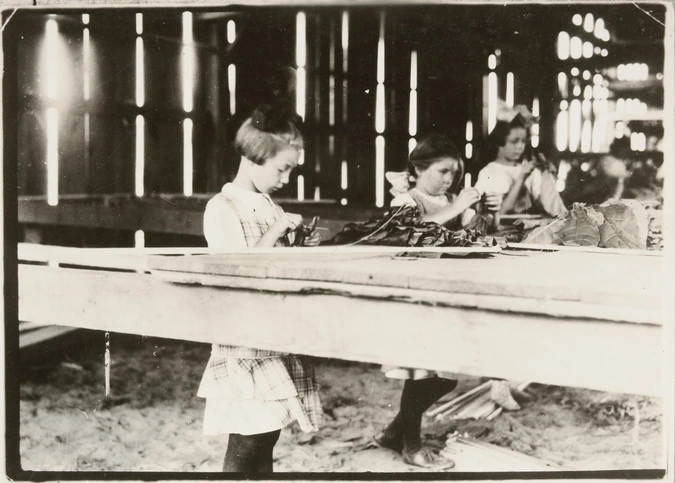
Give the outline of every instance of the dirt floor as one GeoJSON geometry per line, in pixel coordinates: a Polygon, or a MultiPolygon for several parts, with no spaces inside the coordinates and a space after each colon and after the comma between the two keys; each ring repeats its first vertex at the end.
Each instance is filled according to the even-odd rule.
{"type": "MultiPolygon", "coordinates": [[[[85,339],[61,352],[22,363],[20,418],[20,447],[23,470],[64,471],[220,471],[227,437],[205,437],[200,433],[204,402],[195,394],[211,348],[207,345],[177,341],[112,334],[111,396],[104,397],[103,334],[87,333],[85,339]]],[[[425,419],[423,431],[427,444],[441,448],[447,435],[455,431],[550,462],[568,470],[663,468],[662,403],[653,399],[534,384],[527,389],[532,398],[520,411],[504,413],[492,421],[452,420],[432,421],[425,419]]],[[[368,448],[369,439],[396,414],[402,381],[385,379],[378,366],[317,359],[317,374],[322,387],[322,398],[326,416],[322,431],[307,435],[294,426],[285,429],[275,450],[275,471],[324,472],[407,472],[420,470],[402,463],[399,456],[386,450],[368,448]]],[[[457,395],[477,384],[478,380],[463,380],[453,394],[457,395]]],[[[468,465],[466,471],[481,471],[468,465]]]]}

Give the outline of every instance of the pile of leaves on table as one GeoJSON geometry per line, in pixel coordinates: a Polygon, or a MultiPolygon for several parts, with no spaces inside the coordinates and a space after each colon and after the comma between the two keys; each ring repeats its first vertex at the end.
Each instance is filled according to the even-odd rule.
{"type": "Polygon", "coordinates": [[[477,231],[464,229],[456,231],[452,231],[434,222],[425,222],[417,207],[409,205],[393,208],[382,215],[371,218],[369,221],[360,223],[349,223],[331,239],[323,242],[322,245],[368,245],[414,247],[456,247],[479,246],[492,246],[495,241],[491,238],[484,238],[477,231]]]}
{"type": "Polygon", "coordinates": [[[523,240],[524,243],[575,246],[594,246],[607,248],[638,249],[645,249],[647,244],[648,229],[650,220],[645,208],[638,202],[627,200],[621,201],[609,201],[600,205],[587,206],[576,202],[568,213],[558,217],[546,225],[535,229],[523,240]]]}

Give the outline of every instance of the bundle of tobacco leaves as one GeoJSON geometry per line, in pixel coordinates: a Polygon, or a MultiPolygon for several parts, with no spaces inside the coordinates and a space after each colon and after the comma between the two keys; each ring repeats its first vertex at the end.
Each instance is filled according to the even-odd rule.
{"type": "Polygon", "coordinates": [[[351,244],[412,247],[449,247],[484,246],[490,242],[481,239],[478,233],[472,230],[466,230],[452,231],[436,223],[424,221],[417,207],[409,205],[393,208],[382,215],[371,218],[369,221],[361,223],[349,223],[331,239],[323,242],[322,245],[347,245],[351,244]]]}
{"type": "Polygon", "coordinates": [[[546,244],[576,246],[595,246],[607,248],[623,248],[646,249],[648,219],[644,208],[637,203],[625,201],[611,201],[598,205],[586,206],[580,203],[575,203],[569,212],[560,216],[547,225],[534,230],[523,242],[527,243],[546,244]]]}

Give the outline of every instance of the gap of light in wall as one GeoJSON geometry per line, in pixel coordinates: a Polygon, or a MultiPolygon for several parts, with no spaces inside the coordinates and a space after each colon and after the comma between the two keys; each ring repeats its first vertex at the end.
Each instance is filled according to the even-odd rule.
{"type": "Polygon", "coordinates": [[[568,97],[568,85],[567,76],[564,72],[560,72],[558,75],[558,87],[561,97],[566,98],[568,97]]]}
{"type": "Polygon", "coordinates": [[[296,111],[299,116],[304,119],[306,112],[306,99],[305,95],[306,91],[306,72],[304,67],[298,67],[296,70],[296,111]]]}
{"type": "Polygon", "coordinates": [[[495,125],[497,120],[497,105],[498,87],[498,83],[497,74],[494,72],[490,72],[488,75],[488,134],[491,132],[495,125]]]}
{"type": "Polygon", "coordinates": [[[230,114],[234,115],[236,111],[236,66],[233,64],[228,64],[228,84],[229,96],[230,114]]]}
{"type": "Polygon", "coordinates": [[[417,66],[417,51],[411,51],[411,59],[410,82],[410,90],[416,90],[417,88],[418,67],[417,66]]]}
{"type": "Polygon", "coordinates": [[[59,71],[58,67],[59,63],[58,50],[58,25],[55,19],[49,19],[46,23],[46,33],[45,46],[46,50],[45,61],[46,75],[42,78],[46,78],[46,91],[48,99],[57,99],[59,88],[59,71]]]}
{"type": "Polygon", "coordinates": [[[90,99],[90,32],[88,28],[84,28],[83,31],[83,97],[86,102],[90,99]]]}
{"type": "Polygon", "coordinates": [[[582,91],[581,92],[581,88],[579,85],[575,85],[573,88],[573,95],[576,97],[580,96],[582,91]]]}
{"type": "Polygon", "coordinates": [[[602,49],[601,54],[601,56],[606,57],[608,56],[608,50],[606,49],[602,49]]]}
{"type": "Polygon", "coordinates": [[[578,76],[579,74],[579,69],[577,67],[573,67],[571,70],[571,75],[574,76],[578,76]]]}
{"type": "Polygon", "coordinates": [[[579,59],[582,55],[583,45],[582,41],[578,36],[573,36],[570,41],[570,54],[571,58],[575,59],[579,59]]]}
{"type": "Polygon", "coordinates": [[[331,134],[328,139],[328,148],[329,158],[333,157],[335,153],[335,136],[331,134]]]}
{"type": "Polygon", "coordinates": [[[145,90],[144,67],[144,41],[142,37],[136,37],[136,105],[143,108],[145,99],[145,90]]]}
{"type": "Polygon", "coordinates": [[[228,43],[233,44],[236,38],[236,25],[234,20],[229,20],[227,24],[227,39],[228,43]]]}
{"type": "Polygon", "coordinates": [[[577,26],[581,26],[583,22],[583,17],[579,14],[575,14],[572,19],[573,24],[577,26]]]}
{"type": "Polygon", "coordinates": [[[89,183],[90,175],[90,113],[85,111],[84,116],[84,172],[85,183],[89,183]]]}
{"type": "Polygon", "coordinates": [[[382,134],[385,129],[385,90],[383,84],[378,84],[376,91],[376,113],[375,126],[377,134],[382,134]]]}
{"type": "Polygon", "coordinates": [[[595,23],[593,15],[591,13],[587,13],[585,17],[583,27],[586,32],[593,32],[595,23]]]}
{"type": "Polygon", "coordinates": [[[568,33],[564,31],[561,31],[558,36],[557,45],[557,50],[558,56],[560,60],[567,60],[570,55],[570,37],[568,33]]]}
{"type": "Polygon", "coordinates": [[[82,14],[82,22],[83,24],[88,25],[90,21],[90,15],[88,14],[82,14]]]}
{"type": "Polygon", "coordinates": [[[184,130],[184,136],[183,175],[183,191],[185,196],[191,196],[193,193],[193,123],[191,119],[187,118],[183,122],[184,130]]]}
{"type": "Polygon", "coordinates": [[[556,188],[558,192],[564,192],[566,185],[566,180],[569,172],[571,168],[570,164],[566,160],[561,160],[558,169],[556,184],[556,188]]]}
{"type": "Polygon", "coordinates": [[[569,113],[569,133],[568,140],[569,150],[572,152],[576,152],[579,146],[581,126],[581,103],[578,99],[574,99],[570,104],[569,113]]]}
{"type": "Polygon", "coordinates": [[[409,119],[409,136],[417,136],[417,91],[413,89],[410,93],[409,119]]]}
{"type": "Polygon", "coordinates": [[[560,110],[567,110],[568,106],[568,101],[564,100],[563,99],[560,103],[560,110]]]}
{"type": "Polygon", "coordinates": [[[594,52],[593,45],[593,44],[587,41],[583,43],[582,51],[584,59],[585,58],[590,58],[592,57],[594,52]]]}
{"type": "Polygon", "coordinates": [[[334,20],[331,16],[330,21],[330,25],[329,48],[329,71],[331,74],[335,72],[335,54],[336,50],[335,33],[335,27],[334,20]]]}
{"type": "Polygon", "coordinates": [[[584,70],[582,76],[584,80],[589,80],[591,78],[591,74],[589,70],[584,70]]]}
{"type": "Polygon", "coordinates": [[[348,83],[347,79],[343,79],[342,83],[343,89],[343,94],[342,99],[343,103],[342,108],[342,117],[343,123],[346,123],[348,118],[348,83]]]}
{"type": "Polygon", "coordinates": [[[49,205],[54,206],[58,205],[58,183],[59,161],[58,138],[58,114],[56,108],[48,108],[47,111],[47,199],[49,205]]]}
{"type": "Polygon", "coordinates": [[[298,12],[296,16],[296,65],[299,67],[306,67],[306,16],[304,12],[298,12]]]}
{"type": "Polygon", "coordinates": [[[134,237],[135,239],[135,248],[144,248],[145,246],[145,234],[143,230],[137,230],[134,237]]]}
{"type": "Polygon", "coordinates": [[[539,144],[539,136],[533,134],[531,137],[531,145],[533,148],[537,148],[539,144]]]}
{"type": "Polygon", "coordinates": [[[466,159],[471,159],[472,157],[473,151],[473,147],[471,143],[466,143],[465,148],[465,155],[466,159]]]}
{"type": "Polygon", "coordinates": [[[556,147],[558,151],[562,152],[567,149],[568,133],[568,127],[569,123],[568,116],[568,112],[565,110],[558,112],[556,123],[556,147]]]}
{"type": "Polygon", "coordinates": [[[376,205],[379,209],[384,206],[385,168],[385,140],[383,136],[376,136],[376,170],[375,174],[376,188],[376,205]]]}
{"type": "Polygon", "coordinates": [[[588,85],[586,85],[584,89],[584,94],[583,98],[587,100],[592,99],[593,95],[593,90],[592,86],[588,85]]]}
{"type": "Polygon", "coordinates": [[[513,107],[514,103],[514,75],[512,72],[508,72],[506,78],[506,97],[505,102],[508,107],[513,107]]]}
{"type": "Polygon", "coordinates": [[[145,126],[144,117],[141,115],[137,115],[135,121],[136,134],[135,139],[135,192],[136,196],[140,197],[144,196],[144,182],[145,160],[145,126]]]}
{"type": "Polygon", "coordinates": [[[417,143],[416,139],[414,138],[410,138],[408,144],[408,154],[412,153],[412,152],[415,147],[417,143]]]}
{"type": "Polygon", "coordinates": [[[468,120],[466,123],[465,134],[465,138],[467,142],[471,142],[473,139],[473,124],[471,120],[468,120]]]}
{"type": "Polygon", "coordinates": [[[314,201],[320,201],[321,197],[320,192],[320,188],[319,186],[315,186],[314,193],[314,201]]]}
{"type": "Polygon", "coordinates": [[[594,32],[594,34],[597,38],[602,39],[604,35],[605,26],[604,25],[604,20],[600,18],[598,18],[595,23],[594,32]]]}
{"type": "Polygon", "coordinates": [[[341,164],[341,189],[345,191],[348,187],[348,165],[346,160],[343,160],[341,164]]]}
{"type": "Polygon", "coordinates": [[[305,161],[305,151],[306,150],[302,149],[299,154],[298,163],[298,165],[303,165],[305,161]]]}
{"type": "Polygon", "coordinates": [[[592,102],[587,99],[582,102],[582,110],[583,118],[586,119],[590,119],[591,115],[592,102]]]}
{"type": "Polygon", "coordinates": [[[182,17],[182,24],[183,28],[182,33],[183,44],[182,49],[182,62],[183,70],[182,74],[183,86],[183,107],[185,112],[192,112],[194,101],[193,97],[194,93],[194,78],[196,71],[196,56],[193,35],[193,18],[191,12],[183,12],[182,17]]]}
{"type": "Polygon", "coordinates": [[[143,14],[141,13],[137,13],[136,16],[136,31],[137,35],[142,35],[143,33],[143,14]]]}
{"type": "Polygon", "coordinates": [[[329,81],[329,125],[331,126],[335,125],[335,88],[336,90],[335,83],[335,76],[330,74],[329,81]]]}
{"type": "Polygon", "coordinates": [[[348,204],[348,200],[346,198],[342,198],[341,200],[341,204],[342,206],[346,206],[348,204]]]}
{"type": "Polygon", "coordinates": [[[347,11],[343,11],[342,14],[341,41],[343,56],[343,72],[347,73],[348,69],[348,55],[349,33],[349,14],[347,11]]]}
{"type": "Polygon", "coordinates": [[[623,137],[625,134],[626,130],[626,126],[624,122],[620,121],[615,124],[615,138],[619,139],[623,137]]]}
{"type": "Polygon", "coordinates": [[[302,175],[298,175],[297,180],[297,197],[298,201],[304,201],[305,197],[304,196],[305,187],[304,189],[304,176],[302,175]]]}
{"type": "Polygon", "coordinates": [[[496,68],[497,64],[497,60],[496,55],[492,54],[490,54],[488,58],[488,68],[492,70],[496,68]]]}
{"type": "Polygon", "coordinates": [[[589,153],[591,149],[592,135],[592,125],[590,120],[585,120],[583,123],[581,138],[581,151],[585,153],[589,153]]]}
{"type": "Polygon", "coordinates": [[[384,12],[380,12],[380,24],[378,44],[377,65],[377,81],[380,85],[385,82],[385,16],[384,12]]]}

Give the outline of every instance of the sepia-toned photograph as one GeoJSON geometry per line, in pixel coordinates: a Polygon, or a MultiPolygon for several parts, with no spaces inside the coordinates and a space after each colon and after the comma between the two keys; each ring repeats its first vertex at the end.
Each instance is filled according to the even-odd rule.
{"type": "Polygon", "coordinates": [[[511,2],[274,0],[232,3],[92,5],[79,1],[2,8],[2,100],[6,476],[12,480],[137,479],[543,479],[588,478],[661,480],[672,476],[673,438],[673,248],[675,149],[675,7],[669,2],[511,2]]]}

